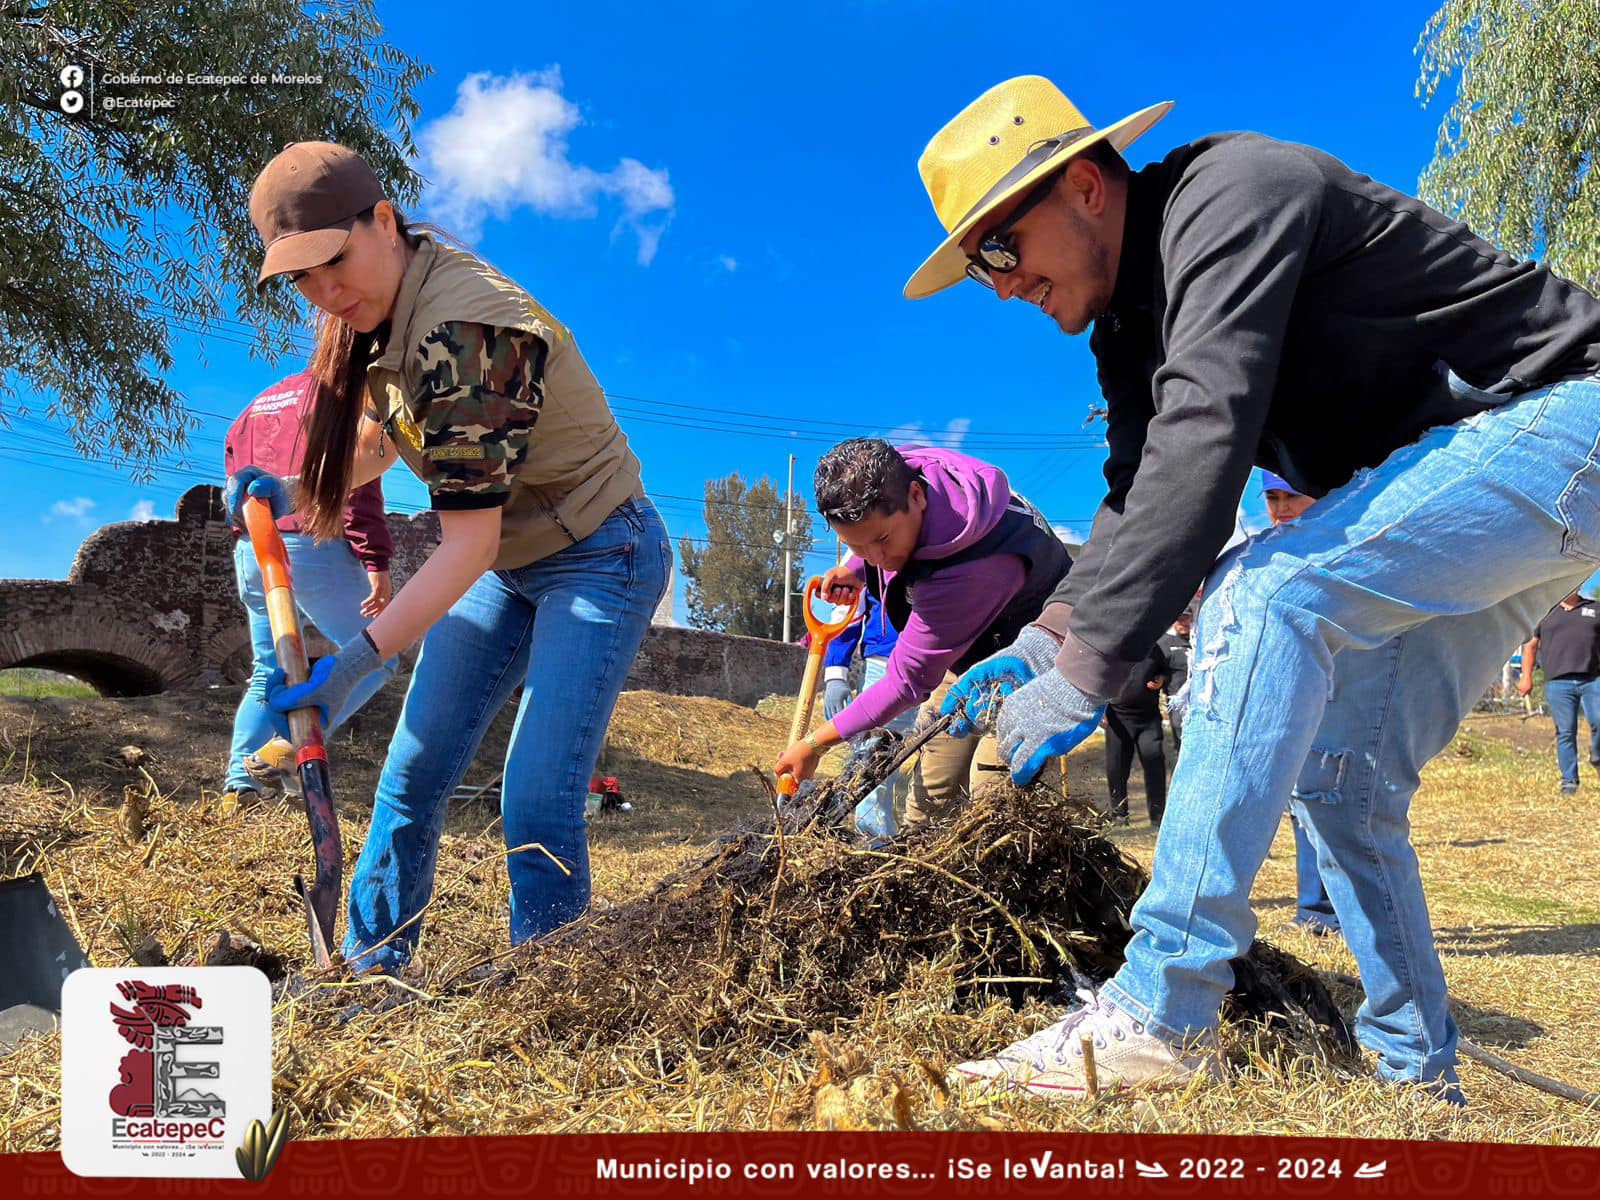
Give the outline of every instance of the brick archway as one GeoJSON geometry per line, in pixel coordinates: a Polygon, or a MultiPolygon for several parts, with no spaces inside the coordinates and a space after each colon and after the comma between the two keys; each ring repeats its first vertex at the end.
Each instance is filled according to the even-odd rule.
{"type": "Polygon", "coordinates": [[[21,587],[10,596],[0,628],[0,669],[31,666],[71,674],[108,696],[152,695],[188,681],[197,670],[182,641],[149,622],[147,612],[112,602],[81,587],[62,583],[44,583],[21,587]]]}
{"type": "Polygon", "coordinates": [[[15,667],[39,668],[73,676],[94,688],[103,696],[119,697],[149,695],[164,691],[166,686],[159,675],[145,664],[116,655],[83,650],[50,652],[11,663],[0,663],[0,670],[15,667]]]}

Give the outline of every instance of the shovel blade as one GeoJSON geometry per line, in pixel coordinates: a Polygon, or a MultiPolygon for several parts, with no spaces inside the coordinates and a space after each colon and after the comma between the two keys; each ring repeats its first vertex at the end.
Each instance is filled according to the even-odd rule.
{"type": "Polygon", "coordinates": [[[312,939],[319,963],[327,963],[329,949],[334,943],[337,911],[342,897],[342,845],[338,820],[334,810],[327,764],[324,759],[308,758],[300,764],[299,771],[303,800],[311,832],[315,862],[315,878],[310,888],[297,876],[297,883],[307,910],[308,927],[313,926],[312,939]]]}

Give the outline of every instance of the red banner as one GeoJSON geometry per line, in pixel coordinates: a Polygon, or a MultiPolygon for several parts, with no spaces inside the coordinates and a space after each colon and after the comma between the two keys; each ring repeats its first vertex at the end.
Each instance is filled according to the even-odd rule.
{"type": "Polygon", "coordinates": [[[2,1192],[13,1197],[234,1196],[270,1197],[519,1196],[536,1187],[545,1195],[587,1197],[996,1196],[1059,1196],[1068,1187],[1110,1196],[1491,1196],[1592,1197],[1600,1193],[1600,1149],[1462,1143],[1247,1137],[933,1133],[729,1133],[400,1139],[291,1143],[264,1182],[86,1179],[70,1175],[56,1153],[0,1156],[2,1192]]]}

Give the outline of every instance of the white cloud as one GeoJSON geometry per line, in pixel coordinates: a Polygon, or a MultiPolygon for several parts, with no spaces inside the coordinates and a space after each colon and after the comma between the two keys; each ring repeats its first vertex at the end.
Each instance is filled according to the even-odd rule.
{"type": "Polygon", "coordinates": [[[47,523],[57,520],[71,520],[87,524],[89,512],[95,507],[95,501],[86,497],[77,497],[71,500],[60,500],[53,504],[43,520],[47,523]]]}
{"type": "Polygon", "coordinates": [[[928,445],[954,449],[959,449],[963,444],[972,422],[967,418],[956,418],[947,423],[943,430],[937,433],[929,433],[922,422],[918,421],[900,424],[883,434],[884,439],[894,445],[928,445]]]}
{"type": "Polygon", "coordinates": [[[1058,538],[1067,543],[1075,545],[1083,545],[1089,538],[1089,528],[1080,529],[1074,526],[1058,524],[1052,527],[1058,538]]]}
{"type": "Polygon", "coordinates": [[[722,254],[718,256],[718,260],[721,265],[727,272],[732,273],[736,272],[739,265],[737,259],[730,255],[722,254]]]}
{"type": "Polygon", "coordinates": [[[156,519],[155,505],[152,501],[145,499],[140,499],[133,507],[129,515],[130,520],[138,522],[151,521],[156,519]]]}
{"type": "Polygon", "coordinates": [[[560,67],[554,66],[540,72],[502,76],[476,72],[460,82],[454,109],[420,129],[417,140],[423,157],[422,169],[432,184],[424,199],[431,215],[467,238],[476,237],[485,218],[506,219],[521,207],[550,217],[585,218],[596,216],[601,196],[617,198],[622,209],[612,237],[627,229],[637,237],[639,265],[650,265],[672,215],[676,199],[667,172],[626,156],[608,172],[572,160],[567,138],[583,123],[579,107],[563,95],[560,67]]]}
{"type": "Polygon", "coordinates": [[[924,444],[925,436],[923,423],[919,422],[912,422],[899,425],[889,430],[883,434],[884,439],[892,445],[898,446],[911,444],[916,445],[924,444]]]}

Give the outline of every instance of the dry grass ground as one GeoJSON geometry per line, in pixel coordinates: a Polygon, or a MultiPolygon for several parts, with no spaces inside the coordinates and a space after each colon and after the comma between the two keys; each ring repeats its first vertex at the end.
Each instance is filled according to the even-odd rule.
{"type": "MultiPolygon", "coordinates": [[[[1473,1104],[1464,1114],[1321,1063],[1268,1061],[1229,1031],[1236,1071],[1226,1087],[1101,1100],[1090,1107],[976,1103],[946,1095],[934,1080],[953,1058],[1024,1034],[1055,1013],[1046,1004],[956,1003],[937,953],[922,974],[864,1001],[859,1017],[814,1030],[774,1020],[721,1047],[698,1047],[669,1031],[565,1045],[541,1038],[539,1014],[514,1012],[506,990],[459,993],[335,1023],[303,1001],[285,1001],[277,1012],[277,1100],[296,1108],[300,1136],[825,1126],[914,1126],[1319,1134],[1600,1145],[1600,1117],[1466,1063],[1462,1074],[1473,1104]]],[[[218,693],[122,701],[0,700],[0,878],[43,870],[95,965],[122,965],[147,935],[179,960],[234,929],[295,960],[305,939],[288,880],[307,858],[304,819],[294,805],[269,804],[224,818],[213,791],[234,695],[218,693]],[[152,797],[141,829],[129,827],[126,790],[152,797]],[[149,753],[143,771],[126,767],[114,752],[130,742],[149,753]]],[[[1598,1089],[1593,1047],[1600,1039],[1600,833],[1592,812],[1600,781],[1571,798],[1559,797],[1552,758],[1535,726],[1510,720],[1472,724],[1428,771],[1412,817],[1441,948],[1464,1033],[1528,1067],[1598,1089]]],[[[612,726],[606,771],[619,776],[635,811],[591,824],[595,897],[600,905],[625,904],[767,805],[746,767],[770,762],[787,729],[781,704],[768,715],[714,701],[627,693],[612,726]]],[[[506,891],[496,810],[477,801],[454,807],[440,856],[438,897],[422,947],[420,986],[431,994],[462,969],[505,949],[506,891]]],[[[59,1046],[50,1036],[29,1041],[7,1058],[0,1090],[0,1150],[52,1148],[58,1140],[59,1046]]],[[[336,778],[348,858],[354,860],[397,696],[384,696],[335,744],[336,778]]],[[[1331,971],[1355,970],[1342,944],[1289,929],[1294,893],[1293,842],[1284,828],[1255,890],[1262,936],[1331,971]]],[[[1104,794],[1098,744],[1072,756],[1067,788],[1078,797],[1104,794]]],[[[1153,844],[1135,785],[1135,826],[1109,835],[1130,856],[1148,866],[1153,844]]],[[[651,964],[628,962],[594,987],[628,989],[651,964]]],[[[469,781],[486,779],[506,731],[502,721],[469,781]]],[[[348,995],[371,998],[375,985],[355,981],[348,995]]]]}

